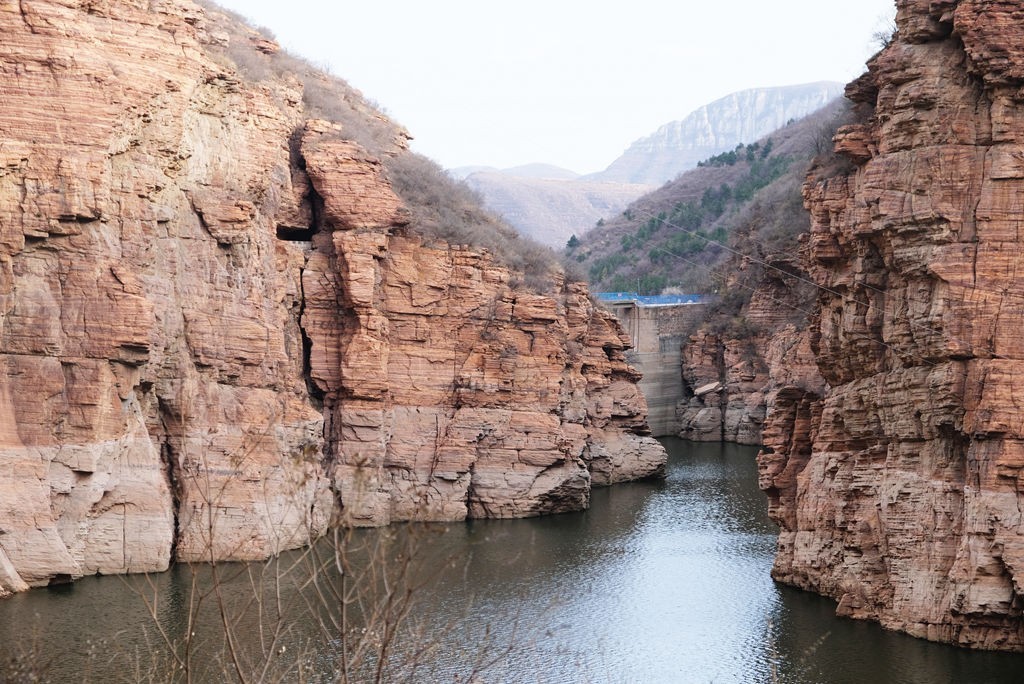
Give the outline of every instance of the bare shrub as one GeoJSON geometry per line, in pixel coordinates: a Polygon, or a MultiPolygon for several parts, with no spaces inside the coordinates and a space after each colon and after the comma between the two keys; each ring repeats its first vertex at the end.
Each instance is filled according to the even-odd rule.
{"type": "Polygon", "coordinates": [[[871,37],[871,44],[879,50],[882,50],[890,46],[898,37],[898,29],[895,20],[891,19],[884,22],[884,25],[874,32],[871,37]]]}
{"type": "Polygon", "coordinates": [[[0,661],[0,681],[10,684],[35,684],[49,680],[48,672],[51,664],[51,658],[46,651],[43,635],[34,633],[27,646],[20,646],[12,653],[6,655],[4,659],[0,661]]]}
{"type": "Polygon", "coordinates": [[[343,79],[329,73],[326,67],[316,65],[283,49],[269,55],[260,51],[253,42],[253,38],[275,39],[273,33],[262,27],[252,28],[240,14],[220,7],[208,0],[197,0],[207,11],[208,20],[216,29],[227,33],[229,39],[226,48],[209,46],[209,53],[236,68],[240,75],[252,82],[262,82],[274,78],[296,77],[303,85],[303,101],[307,112],[312,116],[326,119],[342,124],[342,135],[377,155],[393,152],[396,139],[403,135],[402,130],[343,79]]]}
{"type": "Polygon", "coordinates": [[[790,174],[764,189],[751,208],[752,221],[756,226],[756,243],[761,256],[785,253],[794,254],[798,246],[798,237],[810,230],[810,216],[804,207],[801,191],[802,179],[795,174],[790,174]]]}
{"type": "MultiPolygon", "coordinates": [[[[137,681],[170,682],[221,681],[254,682],[328,681],[333,682],[415,682],[432,669],[431,659],[446,631],[433,632],[409,618],[419,596],[448,566],[425,551],[439,529],[424,525],[411,525],[385,530],[335,530],[332,535],[307,549],[261,563],[213,563],[187,567],[191,577],[186,600],[185,630],[173,634],[160,620],[165,588],[150,579],[137,590],[151,618],[156,637],[148,659],[137,659],[132,666],[137,681]]],[[[512,641],[500,648],[487,643],[487,652],[478,654],[483,665],[496,662],[509,653],[512,641]]]]}
{"type": "MultiPolygon", "coordinates": [[[[503,616],[501,625],[480,625],[468,605],[462,614],[440,619],[420,605],[444,576],[463,574],[466,559],[452,557],[437,537],[448,532],[445,524],[411,523],[380,529],[336,529],[313,545],[263,562],[214,562],[177,565],[164,574],[123,576],[119,578],[138,600],[112,604],[120,608],[121,628],[112,633],[100,629],[85,645],[72,669],[75,682],[149,682],[153,684],[213,682],[314,682],[318,683],[451,681],[473,683],[494,667],[507,667],[511,654],[525,645],[519,633],[519,615],[503,616]],[[451,658],[452,643],[459,643],[457,661],[451,658]]],[[[71,680],[67,663],[51,669],[54,657],[42,635],[7,647],[0,663],[0,681],[21,684],[71,680]]]]}
{"type": "Polygon", "coordinates": [[[848,100],[842,99],[843,106],[835,110],[832,115],[821,120],[817,125],[809,142],[809,150],[812,157],[814,175],[819,179],[829,178],[850,173],[854,167],[853,162],[846,156],[836,152],[834,138],[841,127],[856,122],[859,114],[856,108],[848,100]]]}

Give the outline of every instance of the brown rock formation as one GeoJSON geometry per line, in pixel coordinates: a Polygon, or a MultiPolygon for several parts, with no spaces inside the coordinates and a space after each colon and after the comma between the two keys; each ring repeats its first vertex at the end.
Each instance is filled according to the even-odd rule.
{"type": "Polygon", "coordinates": [[[762,482],[782,531],[774,573],[779,580],[835,597],[841,614],[871,619],[921,637],[988,649],[1024,650],[1024,478],[1024,424],[1021,420],[1020,377],[1024,367],[1024,293],[1016,279],[1024,260],[1019,229],[1024,191],[1024,120],[1019,112],[1024,75],[1022,11],[1018,2],[900,0],[897,39],[869,63],[869,73],[848,87],[848,95],[866,109],[865,123],[843,129],[835,142],[857,165],[851,173],[807,184],[804,195],[813,217],[808,266],[822,287],[813,342],[820,369],[830,387],[820,400],[810,392],[781,394],[765,434],[766,452],[761,456],[762,482]]]}
{"type": "MultiPolygon", "coordinates": [[[[405,228],[409,215],[386,183],[380,162],[325,122],[306,120],[300,82],[287,76],[249,85],[210,51],[231,39],[188,0],[153,3],[25,0],[0,7],[0,294],[0,594],[83,574],[161,570],[172,560],[263,558],[322,534],[341,504],[350,521],[377,524],[391,519],[526,515],[585,507],[590,485],[657,473],[665,454],[643,434],[645,408],[614,323],[592,307],[580,285],[543,297],[513,286],[514,273],[468,248],[426,247],[405,228]]],[[[276,55],[276,44],[255,40],[260,55],[276,55]]]]}
{"type": "MultiPolygon", "coordinates": [[[[786,388],[810,392],[820,396],[824,385],[810,347],[803,314],[808,286],[801,271],[787,259],[772,259],[758,276],[759,281],[741,313],[739,325],[726,324],[721,313],[712,313],[710,322],[698,329],[683,348],[684,387],[688,396],[678,407],[682,437],[698,441],[724,441],[754,445],[762,444],[766,418],[771,415],[777,394],[786,388]]],[[[743,270],[745,259],[737,258],[736,270],[743,270]]],[[[734,283],[734,289],[750,286],[734,283]]]]}
{"type": "Polygon", "coordinates": [[[676,409],[680,419],[682,437],[697,441],[726,441],[744,444],[761,444],[761,427],[765,416],[768,370],[760,351],[766,341],[756,336],[738,337],[701,328],[683,348],[684,387],[691,396],[676,409]]]}
{"type": "MultiPolygon", "coordinates": [[[[654,440],[635,436],[644,430],[645,405],[622,353],[629,345],[611,315],[595,308],[580,285],[571,285],[557,298],[523,292],[511,285],[512,274],[485,254],[461,247],[430,248],[398,228],[405,222],[391,198],[375,197],[372,203],[344,192],[338,194],[349,206],[333,206],[325,193],[324,231],[314,236],[312,256],[302,278],[308,302],[303,324],[312,343],[312,377],[324,395],[329,453],[336,456],[334,478],[348,523],[377,524],[410,519],[447,520],[469,517],[514,517],[581,509],[588,504],[590,483],[605,484],[657,474],[664,465],[664,453],[654,440]]],[[[314,188],[343,186],[352,173],[336,154],[338,144],[347,150],[350,143],[325,141],[322,133],[306,130],[302,150],[314,188]]]]}

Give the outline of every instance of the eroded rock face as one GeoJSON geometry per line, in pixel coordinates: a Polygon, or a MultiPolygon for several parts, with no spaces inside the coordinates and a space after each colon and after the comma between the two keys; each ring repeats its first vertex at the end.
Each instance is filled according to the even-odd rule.
{"type": "MultiPolygon", "coordinates": [[[[680,436],[697,441],[723,441],[753,445],[762,445],[764,431],[774,410],[775,398],[785,387],[820,395],[824,389],[824,381],[818,371],[804,318],[807,284],[799,267],[787,258],[769,258],[768,264],[743,311],[744,326],[740,329],[705,324],[692,335],[682,350],[685,397],[676,410],[682,427],[680,436]]],[[[744,263],[737,263],[737,270],[742,270],[744,263]]]]}
{"type": "Polygon", "coordinates": [[[14,573],[10,588],[43,583],[55,576],[164,569],[172,559],[260,558],[307,541],[323,529],[334,504],[320,453],[323,417],[309,402],[303,377],[298,311],[301,307],[302,250],[275,239],[275,215],[295,208],[288,140],[300,113],[276,105],[275,97],[298,102],[300,92],[248,88],[201,53],[200,10],[188,3],[165,2],[151,12],[126,3],[31,2],[4,6],[0,13],[3,34],[0,123],[4,141],[0,197],[3,297],[0,306],[0,354],[6,395],[0,414],[4,438],[0,484],[0,547],[14,573]]]}
{"type": "MultiPolygon", "coordinates": [[[[336,456],[333,473],[347,523],[376,524],[408,519],[449,520],[470,517],[514,517],[581,509],[587,505],[591,484],[606,484],[655,475],[664,470],[665,452],[645,433],[646,406],[634,383],[639,379],[623,358],[629,344],[611,315],[594,306],[582,285],[569,285],[559,297],[536,295],[514,287],[510,271],[472,249],[443,245],[430,248],[402,229],[404,217],[393,210],[395,203],[346,200],[351,207],[334,206],[325,195],[325,230],[315,235],[312,255],[303,280],[308,302],[303,324],[311,340],[312,377],[324,396],[329,453],[336,456]]],[[[346,167],[328,159],[350,143],[332,141],[321,131],[307,130],[301,149],[315,188],[336,186],[346,167]]]]}
{"type": "Polygon", "coordinates": [[[425,246],[405,230],[408,215],[386,181],[379,161],[303,111],[301,85],[288,77],[250,85],[208,52],[228,38],[207,28],[203,11],[185,0],[152,3],[57,0],[0,4],[0,292],[0,594],[83,574],[162,570],[173,560],[256,559],[307,543],[325,530],[340,509],[351,522],[380,524],[392,519],[527,515],[584,507],[591,485],[657,473],[665,454],[644,435],[645,411],[615,323],[593,308],[581,285],[546,298],[512,286],[514,275],[471,249],[425,246]]]}
{"type": "Polygon", "coordinates": [[[836,146],[856,161],[854,172],[806,185],[805,198],[813,216],[809,268],[822,286],[813,342],[820,370],[831,388],[821,397],[794,391],[782,396],[766,430],[760,477],[782,531],[773,575],[780,580],[836,598],[840,614],[871,619],[921,637],[989,649],[1024,650],[1024,497],[1024,423],[1020,420],[1024,296],[1016,276],[1024,261],[1019,233],[1024,181],[1024,118],[1020,113],[1024,68],[1019,2],[900,0],[897,41],[871,61],[869,73],[848,87],[849,96],[867,108],[867,122],[841,130],[836,146]]]}
{"type": "Polygon", "coordinates": [[[765,419],[768,370],[761,353],[765,340],[755,336],[740,338],[703,329],[695,334],[683,348],[684,386],[691,396],[677,407],[682,437],[697,441],[725,441],[743,444],[760,444],[762,423],[765,419]]]}

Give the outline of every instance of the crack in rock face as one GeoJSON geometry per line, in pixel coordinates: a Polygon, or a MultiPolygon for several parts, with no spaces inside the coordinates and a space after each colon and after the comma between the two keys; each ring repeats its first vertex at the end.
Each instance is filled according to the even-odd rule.
{"type": "MultiPolygon", "coordinates": [[[[660,474],[665,452],[645,434],[646,406],[623,354],[627,346],[614,319],[595,308],[582,284],[560,284],[548,296],[526,292],[494,257],[471,248],[421,242],[408,209],[389,184],[380,155],[401,154],[407,135],[347,90],[336,97],[356,117],[339,126],[308,113],[300,80],[269,68],[260,83],[247,82],[247,67],[232,67],[227,17],[181,0],[168,0],[152,10],[115,0],[96,12],[63,2],[23,3],[0,14],[0,281],[0,595],[87,574],[162,571],[170,562],[261,559],[309,543],[333,524],[379,525],[395,520],[535,515],[584,508],[592,486],[660,474]],[[392,142],[377,157],[345,136],[356,125],[383,130],[392,142]]],[[[253,43],[259,60],[282,59],[270,42],[253,43]]]]}

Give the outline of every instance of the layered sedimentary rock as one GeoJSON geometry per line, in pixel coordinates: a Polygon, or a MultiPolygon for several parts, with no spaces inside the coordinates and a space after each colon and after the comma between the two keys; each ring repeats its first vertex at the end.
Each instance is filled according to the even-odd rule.
{"type": "Polygon", "coordinates": [[[869,72],[848,87],[847,94],[864,108],[864,122],[841,130],[835,143],[855,164],[853,171],[807,184],[804,195],[813,217],[808,266],[822,287],[813,342],[820,370],[830,386],[822,397],[794,391],[780,398],[767,430],[760,473],[782,531],[774,574],[779,580],[835,597],[841,614],[871,619],[921,637],[988,649],[1024,650],[1024,423],[1021,418],[1021,379],[1024,368],[1024,294],[1017,276],[1024,263],[1020,231],[1024,192],[1023,15],[1018,2],[900,0],[896,40],[869,63],[869,72]]]}
{"type": "Polygon", "coordinates": [[[336,457],[333,474],[348,523],[377,524],[406,519],[452,520],[468,517],[514,517],[581,509],[587,505],[591,483],[604,485],[657,474],[664,468],[664,452],[652,438],[644,437],[646,406],[634,383],[640,378],[624,361],[629,342],[611,315],[593,306],[583,285],[569,285],[556,297],[529,293],[513,285],[513,274],[486,254],[461,246],[427,246],[405,230],[396,197],[365,203],[363,195],[330,191],[349,182],[346,163],[353,145],[319,129],[307,127],[301,147],[314,188],[325,200],[323,230],[314,236],[312,255],[302,278],[308,304],[302,321],[311,342],[312,380],[323,394],[328,426],[328,452],[336,457]]]}
{"type": "MultiPolygon", "coordinates": [[[[173,560],[262,558],[311,541],[342,513],[352,522],[379,524],[394,519],[526,515],[585,507],[591,485],[658,473],[665,455],[645,434],[644,405],[622,353],[626,344],[613,322],[592,307],[581,285],[542,297],[515,285],[515,274],[469,248],[422,245],[376,159],[326,122],[307,120],[300,81],[285,76],[251,85],[210,52],[230,39],[187,0],[154,3],[25,0],[0,7],[0,304],[0,594],[83,574],[160,570],[173,560]]],[[[271,56],[277,46],[256,40],[254,49],[271,56]]]]}
{"type": "Polygon", "coordinates": [[[692,336],[682,350],[683,360],[684,390],[688,396],[677,407],[682,437],[697,441],[726,441],[744,444],[761,444],[761,428],[765,416],[768,369],[760,353],[761,339],[755,336],[740,338],[702,329],[692,336]]]}
{"type": "MultiPolygon", "coordinates": [[[[724,441],[754,445],[762,444],[766,418],[772,413],[778,393],[786,388],[804,391],[820,396],[824,388],[824,381],[818,371],[803,313],[808,287],[803,274],[791,259],[770,259],[742,313],[742,324],[738,326],[723,325],[719,317],[700,327],[682,348],[685,395],[677,407],[682,437],[697,441],[724,441]]],[[[737,272],[744,268],[743,259],[737,259],[737,272]]]]}

